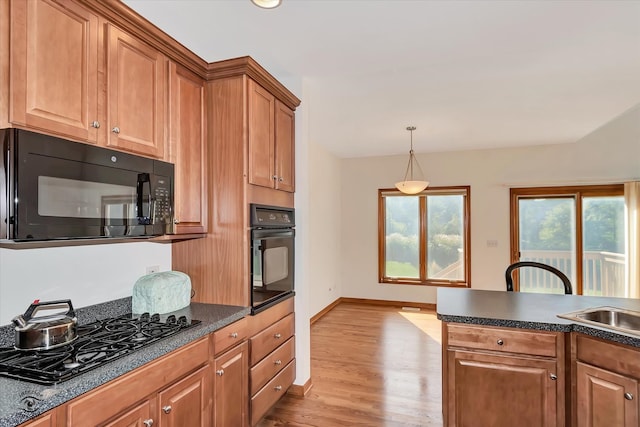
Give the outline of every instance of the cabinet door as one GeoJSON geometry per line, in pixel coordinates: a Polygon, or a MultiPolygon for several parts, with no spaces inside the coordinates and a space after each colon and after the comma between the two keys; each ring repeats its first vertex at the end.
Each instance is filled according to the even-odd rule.
{"type": "Polygon", "coordinates": [[[215,359],[214,392],[215,400],[214,411],[215,427],[227,427],[246,426],[248,421],[248,404],[249,400],[248,389],[248,344],[245,342],[225,353],[215,359]]]}
{"type": "Polygon", "coordinates": [[[586,364],[577,361],[576,375],[577,381],[577,413],[578,425],[582,427],[607,427],[611,426],[630,427],[638,427],[638,381],[634,379],[586,364]]]}
{"type": "Polygon", "coordinates": [[[103,427],[150,427],[154,424],[154,420],[151,414],[151,406],[149,401],[147,400],[136,406],[134,408],[106,423],[103,427]]]}
{"type": "Polygon", "coordinates": [[[108,128],[106,145],[112,147],[158,158],[164,157],[164,138],[165,112],[164,103],[166,83],[165,84],[167,60],[161,53],[137,39],[113,26],[108,23],[107,28],[107,122],[108,128]]]}
{"type": "Polygon", "coordinates": [[[295,188],[295,184],[294,180],[295,174],[295,156],[294,152],[295,142],[295,120],[294,112],[286,106],[277,100],[275,106],[275,174],[278,178],[275,182],[275,188],[283,191],[294,192],[295,188]]]}
{"type": "Polygon", "coordinates": [[[98,18],[77,4],[66,0],[51,1],[47,0],[29,1],[13,1],[11,5],[10,104],[10,119],[12,123],[39,129],[75,139],[93,142],[97,142],[97,96],[98,18]]]}
{"type": "Polygon", "coordinates": [[[170,133],[169,156],[169,161],[175,164],[175,221],[174,230],[175,234],[198,233],[207,233],[207,172],[204,110],[205,106],[204,81],[184,68],[171,62],[169,66],[169,129],[170,133]]]}
{"type": "Polygon", "coordinates": [[[56,427],[56,421],[55,410],[51,410],[38,418],[36,420],[30,421],[26,423],[21,425],[20,427],[56,427]]]}
{"type": "Polygon", "coordinates": [[[206,366],[159,393],[160,417],[160,425],[164,427],[209,427],[211,418],[211,390],[209,386],[210,379],[210,368],[206,366]]]}
{"type": "Polygon", "coordinates": [[[274,158],[275,154],[274,149],[274,128],[275,98],[266,90],[249,78],[248,85],[248,97],[249,107],[248,118],[249,124],[248,147],[248,154],[249,162],[248,166],[249,182],[251,184],[267,187],[274,188],[275,175],[274,166],[274,158]]]}
{"type": "Polygon", "coordinates": [[[448,360],[448,421],[450,426],[490,426],[494,427],[531,426],[557,426],[557,400],[562,394],[562,390],[557,390],[557,381],[552,379],[557,367],[555,361],[512,356],[449,350],[447,354],[448,360]]]}

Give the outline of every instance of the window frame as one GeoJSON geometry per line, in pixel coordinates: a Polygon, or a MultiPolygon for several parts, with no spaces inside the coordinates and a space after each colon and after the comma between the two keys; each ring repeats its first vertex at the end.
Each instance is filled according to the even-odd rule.
{"type": "Polygon", "coordinates": [[[395,188],[378,189],[378,282],[384,284],[393,284],[471,288],[471,186],[440,186],[438,187],[429,187],[420,193],[412,195],[403,194],[395,188]],[[426,199],[429,194],[439,195],[459,195],[464,192],[463,215],[463,227],[464,257],[465,271],[463,280],[448,280],[428,279],[426,266],[427,236],[427,206],[426,199]],[[385,276],[386,252],[386,239],[385,228],[386,220],[384,199],[388,193],[396,194],[391,197],[414,197],[419,196],[419,257],[420,263],[419,267],[420,279],[404,278],[398,278],[385,276]]]}
{"type": "MultiPolygon", "coordinates": [[[[583,197],[592,197],[624,196],[624,184],[607,184],[603,185],[582,185],[547,187],[516,187],[510,189],[510,264],[520,260],[519,235],[519,202],[520,198],[532,199],[537,198],[550,198],[573,197],[575,201],[575,213],[576,239],[575,246],[576,250],[575,281],[572,285],[575,295],[583,295],[584,272],[583,267],[584,248],[583,229],[583,197]]],[[[514,290],[519,290],[519,274],[513,275],[514,290]]]]}

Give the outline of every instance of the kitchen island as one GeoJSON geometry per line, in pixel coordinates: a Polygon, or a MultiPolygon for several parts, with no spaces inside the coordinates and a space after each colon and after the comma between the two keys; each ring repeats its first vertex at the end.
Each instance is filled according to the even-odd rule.
{"type": "MultiPolygon", "coordinates": [[[[206,339],[211,333],[243,318],[250,313],[250,309],[245,307],[212,304],[192,303],[189,307],[175,312],[176,316],[184,315],[189,319],[198,319],[201,323],[134,352],[67,381],[52,385],[42,385],[0,376],[0,427],[11,427],[30,420],[73,399],[144,366],[155,362],[175,351],[199,341],[206,340],[197,348],[204,350],[204,357],[208,359],[209,345],[206,339]]],[[[113,302],[85,308],[77,309],[79,326],[96,320],[125,314],[131,312],[131,297],[113,302]]],[[[13,326],[0,327],[0,347],[12,347],[14,342],[13,326]]],[[[181,367],[178,363],[177,370],[181,367]]]]}
{"type": "Polygon", "coordinates": [[[640,336],[562,318],[557,315],[605,305],[640,312],[640,300],[566,295],[530,294],[514,292],[442,288],[438,290],[437,316],[442,322],[442,359],[443,415],[446,426],[468,426],[481,425],[504,426],[521,425],[532,426],[597,425],[638,426],[638,381],[640,377],[640,336]]]}

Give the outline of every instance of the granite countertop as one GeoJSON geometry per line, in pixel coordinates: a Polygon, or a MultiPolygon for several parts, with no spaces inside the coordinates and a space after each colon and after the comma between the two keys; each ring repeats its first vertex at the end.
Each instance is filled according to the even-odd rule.
{"type": "Polygon", "coordinates": [[[557,317],[557,315],[596,307],[609,306],[640,312],[640,299],[634,299],[570,295],[542,294],[451,288],[439,288],[437,292],[437,317],[444,322],[462,323],[503,327],[566,332],[573,331],[640,348],[640,336],[557,317]]]}
{"type": "MultiPolygon", "coordinates": [[[[201,320],[200,324],[169,337],[72,379],[55,385],[40,385],[29,382],[0,377],[0,427],[10,427],[18,425],[124,374],[133,370],[170,352],[250,314],[250,308],[245,307],[197,303],[193,303],[188,307],[172,313],[179,316],[184,314],[187,318],[201,320]]],[[[131,298],[125,298],[120,300],[76,310],[79,325],[110,317],[119,316],[131,312],[131,298]]],[[[14,346],[14,333],[12,325],[0,327],[0,347],[14,346]]]]}

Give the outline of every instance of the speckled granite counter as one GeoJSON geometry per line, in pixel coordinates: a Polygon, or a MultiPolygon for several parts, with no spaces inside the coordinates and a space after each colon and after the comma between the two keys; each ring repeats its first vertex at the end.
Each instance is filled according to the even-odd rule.
{"type": "MultiPolygon", "coordinates": [[[[180,333],[162,340],[70,380],[54,385],[46,386],[0,377],[0,427],[12,427],[29,420],[84,393],[158,358],[176,349],[250,314],[250,308],[233,306],[193,303],[188,307],[173,313],[177,315],[184,315],[191,319],[201,320],[201,324],[185,330],[180,333]]],[[[98,319],[122,315],[131,312],[131,298],[125,298],[120,300],[76,310],[80,326],[98,319]]],[[[0,347],[12,346],[14,342],[13,326],[0,327],[0,347]]]]}
{"type": "Polygon", "coordinates": [[[529,329],[568,332],[574,331],[632,346],[640,347],[640,336],[588,325],[557,317],[557,315],[594,307],[611,306],[640,312],[640,299],[631,299],[566,295],[538,294],[528,293],[449,288],[439,288],[437,292],[437,315],[440,320],[448,322],[529,329]]]}

